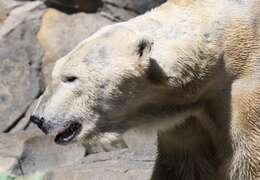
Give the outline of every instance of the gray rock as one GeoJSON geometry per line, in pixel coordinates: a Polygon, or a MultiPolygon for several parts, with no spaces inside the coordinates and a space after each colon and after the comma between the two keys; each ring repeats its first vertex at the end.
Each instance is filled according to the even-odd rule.
{"type": "Polygon", "coordinates": [[[150,9],[155,7],[158,6],[164,2],[166,2],[166,0],[141,0],[143,1],[137,0],[103,0],[103,3],[106,4],[110,4],[116,7],[122,8],[128,10],[136,12],[139,14],[141,14],[145,12],[150,9]]]}
{"type": "Polygon", "coordinates": [[[14,168],[19,167],[19,160],[23,153],[24,142],[29,138],[36,134],[32,133],[29,133],[31,134],[25,133],[17,135],[11,134],[5,134],[1,133],[0,136],[0,159],[4,159],[7,161],[0,161],[0,172],[4,172],[8,170],[8,171],[12,171],[14,168]]]}
{"type": "Polygon", "coordinates": [[[14,168],[16,165],[17,167],[18,161],[15,157],[0,157],[0,163],[1,161],[0,166],[0,173],[7,172],[14,168]]]}
{"type": "Polygon", "coordinates": [[[59,146],[54,143],[54,139],[50,137],[47,137],[43,135],[39,136],[33,137],[27,140],[24,144],[23,153],[20,159],[20,166],[21,168],[18,168],[14,169],[15,174],[30,174],[30,173],[39,171],[43,172],[50,169],[61,166],[66,166],[64,165],[72,164],[78,161],[84,156],[85,152],[84,148],[76,144],[72,144],[67,146],[59,146]],[[20,170],[22,169],[22,173],[20,170]]]}
{"type": "Polygon", "coordinates": [[[12,0],[0,0],[0,7],[3,9],[5,9],[6,14],[7,12],[6,17],[7,17],[9,12],[15,8],[21,6],[25,4],[25,2],[16,1],[12,0]]]}
{"type": "Polygon", "coordinates": [[[68,180],[72,179],[77,180],[85,180],[87,176],[89,180],[105,179],[109,176],[109,180],[133,180],[131,179],[140,180],[149,179],[156,155],[156,150],[140,150],[126,149],[109,152],[103,152],[89,155],[84,158],[85,149],[81,146],[77,144],[72,144],[65,146],[56,145],[52,137],[44,135],[38,131],[29,131],[27,132],[23,132],[12,134],[0,134],[0,172],[10,171],[14,174],[19,175],[31,175],[36,172],[40,172],[44,174],[44,179],[53,180],[68,180]]]}
{"type": "Polygon", "coordinates": [[[45,6],[40,2],[16,3],[11,0],[8,0],[8,9],[10,10],[9,14],[0,26],[0,64],[1,62],[0,71],[0,131],[8,132],[13,127],[20,121],[31,104],[41,91],[42,87],[41,66],[42,50],[37,40],[36,35],[40,27],[41,19],[45,6]]]}
{"type": "Polygon", "coordinates": [[[47,83],[48,83],[53,66],[56,61],[57,60],[65,55],[73,49],[78,43],[94,33],[101,27],[112,23],[113,22],[104,17],[99,14],[87,14],[81,13],[70,15],[68,15],[53,9],[48,9],[44,15],[42,20],[42,24],[40,30],[38,34],[38,39],[44,49],[43,64],[43,69],[44,77],[47,83]]]}
{"type": "Polygon", "coordinates": [[[24,112],[24,116],[20,119],[19,123],[18,123],[14,126],[13,127],[9,132],[13,133],[22,131],[26,130],[30,130],[34,129],[32,130],[38,129],[38,127],[34,125],[34,124],[29,121],[31,114],[32,114],[36,104],[37,104],[37,100],[34,100],[30,106],[27,110],[25,114],[24,112]]]}
{"type": "Polygon", "coordinates": [[[122,20],[127,20],[139,14],[142,14],[147,11],[154,7],[158,6],[164,2],[166,2],[166,0],[122,0],[103,0],[103,7],[101,11],[112,15],[115,19],[122,20]]]}
{"type": "Polygon", "coordinates": [[[106,179],[113,180],[147,180],[150,178],[156,154],[155,151],[135,151],[127,149],[117,151],[94,154],[90,155],[85,158],[79,163],[74,165],[68,166],[63,167],[52,170],[46,173],[44,177],[45,180],[61,180],[59,179],[68,180],[87,180],[102,180],[106,179]]]}
{"type": "Polygon", "coordinates": [[[117,22],[124,21],[125,21],[138,15],[138,12],[136,11],[125,9],[121,7],[115,6],[114,4],[106,3],[105,3],[101,11],[101,14],[106,17],[111,19],[112,20],[117,22]]]}
{"type": "Polygon", "coordinates": [[[76,144],[72,144],[67,146],[59,146],[55,144],[53,138],[45,135],[39,131],[30,131],[13,134],[0,134],[0,159],[5,160],[0,162],[0,173],[7,170],[11,171],[15,174],[19,175],[30,174],[38,171],[42,172],[61,166],[72,164],[79,161],[83,158],[85,153],[85,149],[81,146],[76,144]]]}

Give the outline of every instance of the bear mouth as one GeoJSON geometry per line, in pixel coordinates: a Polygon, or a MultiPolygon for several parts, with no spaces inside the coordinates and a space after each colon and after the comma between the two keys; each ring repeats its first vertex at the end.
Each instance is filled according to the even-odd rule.
{"type": "Polygon", "coordinates": [[[79,122],[71,122],[68,126],[68,127],[64,129],[56,135],[55,139],[55,143],[61,145],[67,145],[69,143],[81,132],[82,126],[79,122]]]}

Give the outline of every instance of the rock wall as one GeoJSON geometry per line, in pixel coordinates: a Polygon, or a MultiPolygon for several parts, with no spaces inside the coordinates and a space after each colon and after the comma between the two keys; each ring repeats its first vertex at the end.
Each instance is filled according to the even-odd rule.
{"type": "Polygon", "coordinates": [[[109,176],[111,180],[115,179],[138,179],[142,180],[149,179],[155,154],[154,147],[156,143],[156,134],[148,130],[136,129],[132,130],[125,134],[125,140],[131,149],[118,151],[107,153],[101,153],[85,156],[85,150],[80,146],[74,144],[70,146],[58,146],[53,143],[52,137],[45,136],[34,127],[29,121],[29,117],[33,109],[36,99],[39,97],[50,80],[50,76],[54,63],[60,58],[65,55],[71,50],[81,41],[95,32],[103,26],[128,19],[143,13],[148,10],[164,2],[165,0],[56,0],[36,0],[32,1],[18,0],[0,0],[0,133],[0,180],[3,172],[10,172],[15,175],[19,176],[28,175],[40,170],[42,179],[73,179],[77,180],[82,179],[106,179],[105,177],[109,176]],[[147,147],[150,150],[142,151],[143,147],[147,147]]]}

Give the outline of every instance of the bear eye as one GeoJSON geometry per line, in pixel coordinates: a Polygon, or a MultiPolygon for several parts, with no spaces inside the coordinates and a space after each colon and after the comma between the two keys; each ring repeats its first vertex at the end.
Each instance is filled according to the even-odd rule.
{"type": "Polygon", "coordinates": [[[62,81],[66,83],[70,83],[76,81],[78,78],[75,76],[64,76],[66,77],[62,78],[62,81]]]}

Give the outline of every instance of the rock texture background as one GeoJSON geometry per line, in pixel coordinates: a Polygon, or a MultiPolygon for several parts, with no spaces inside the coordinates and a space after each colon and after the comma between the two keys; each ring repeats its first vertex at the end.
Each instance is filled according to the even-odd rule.
{"type": "Polygon", "coordinates": [[[29,121],[29,116],[33,109],[35,101],[42,93],[46,85],[50,80],[50,75],[55,61],[65,55],[71,50],[80,42],[95,32],[103,26],[121,21],[127,20],[163,3],[166,0],[27,0],[0,0],[0,180],[3,173],[7,172],[16,176],[28,176],[40,171],[41,179],[56,180],[64,179],[73,180],[87,179],[94,180],[101,179],[120,180],[129,179],[143,180],[148,179],[151,173],[155,155],[156,133],[144,128],[130,130],[123,136],[129,148],[128,149],[109,152],[102,152],[85,156],[85,150],[79,145],[74,144],[67,146],[58,146],[53,143],[53,138],[45,136],[32,125],[29,121]]]}

